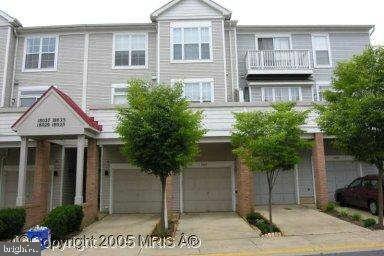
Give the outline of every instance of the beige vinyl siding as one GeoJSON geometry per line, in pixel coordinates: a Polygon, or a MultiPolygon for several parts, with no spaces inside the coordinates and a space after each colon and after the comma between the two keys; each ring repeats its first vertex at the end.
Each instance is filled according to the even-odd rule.
{"type": "Polygon", "coordinates": [[[25,36],[20,37],[17,52],[16,74],[15,78],[19,83],[15,86],[13,98],[17,99],[19,86],[50,86],[55,85],[69,95],[77,104],[81,105],[83,73],[84,47],[84,34],[71,34],[63,35],[65,34],[59,36],[58,52],[57,67],[58,67],[57,71],[26,72],[22,72],[22,67],[24,54],[25,36]]]}
{"type": "Polygon", "coordinates": [[[219,12],[203,2],[198,0],[183,0],[185,1],[181,1],[177,4],[163,13],[158,17],[161,19],[175,19],[179,18],[188,19],[194,19],[210,17],[220,17],[221,14],[219,12]]]}
{"type": "Polygon", "coordinates": [[[222,30],[222,20],[212,20],[212,42],[213,62],[179,63],[171,63],[170,46],[170,21],[165,21],[159,22],[159,30],[161,35],[160,40],[160,81],[166,83],[170,83],[172,79],[187,79],[191,78],[195,79],[202,78],[214,78],[214,102],[225,102],[225,92],[224,69],[224,65],[223,42],[224,38],[222,30]]]}
{"type": "Polygon", "coordinates": [[[253,34],[237,34],[237,43],[238,59],[239,79],[239,84],[240,88],[242,88],[247,85],[246,78],[245,80],[246,70],[246,55],[247,51],[250,51],[255,50],[255,35],[253,34]]]}
{"type": "Polygon", "coordinates": [[[8,31],[8,27],[0,27],[0,103],[3,96],[2,93],[3,92],[4,72],[5,59],[6,47],[7,37],[8,31]]]}
{"type": "MultiPolygon", "coordinates": [[[[156,43],[157,33],[154,31],[148,31],[148,68],[133,69],[112,69],[113,61],[113,33],[105,32],[107,33],[90,33],[89,40],[88,71],[87,100],[87,106],[93,106],[103,104],[110,104],[111,100],[111,84],[119,84],[124,83],[133,78],[139,78],[147,80],[151,80],[153,76],[156,76],[157,55],[156,50],[157,41],[156,43]]],[[[142,31],[119,31],[119,33],[140,32],[142,31]]]]}

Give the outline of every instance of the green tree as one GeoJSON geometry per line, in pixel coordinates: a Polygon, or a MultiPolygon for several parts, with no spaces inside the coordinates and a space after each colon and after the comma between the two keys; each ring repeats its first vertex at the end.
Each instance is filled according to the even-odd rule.
{"type": "Polygon", "coordinates": [[[235,114],[235,120],[234,131],[231,137],[231,141],[233,146],[233,151],[239,158],[243,159],[246,166],[253,172],[264,172],[267,178],[269,199],[269,219],[272,224],[272,192],[277,178],[280,172],[291,170],[300,162],[300,152],[305,149],[311,147],[311,142],[301,138],[302,132],[300,125],[304,124],[307,116],[307,111],[301,112],[294,110],[295,103],[290,102],[288,103],[281,103],[273,105],[273,111],[259,111],[239,113],[235,114]]]}
{"type": "Polygon", "coordinates": [[[192,162],[193,162],[199,151],[198,143],[206,131],[201,128],[202,112],[194,112],[188,108],[188,103],[182,96],[182,90],[180,84],[173,87],[165,85],[150,85],[144,81],[140,80],[131,80],[128,87],[127,98],[129,104],[118,109],[118,122],[117,131],[123,143],[122,151],[130,163],[140,168],[143,172],[157,176],[161,180],[162,196],[161,219],[161,230],[165,232],[168,228],[168,220],[166,204],[166,185],[167,177],[174,174],[180,173],[182,169],[192,162]]]}
{"type": "Polygon", "coordinates": [[[323,93],[328,104],[316,106],[321,114],[318,121],[322,130],[336,137],[335,143],[336,147],[346,154],[351,155],[356,159],[376,166],[379,172],[378,189],[378,199],[375,203],[379,214],[379,225],[383,229],[383,177],[384,169],[383,165],[384,161],[384,133],[383,129],[384,125],[384,48],[377,48],[369,47],[362,54],[354,56],[351,60],[339,63],[334,73],[333,89],[323,93]]]}

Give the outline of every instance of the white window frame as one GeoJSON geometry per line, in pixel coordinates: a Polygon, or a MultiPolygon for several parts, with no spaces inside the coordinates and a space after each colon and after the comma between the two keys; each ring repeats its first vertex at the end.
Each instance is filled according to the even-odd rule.
{"type": "MultiPolygon", "coordinates": [[[[49,89],[49,86],[22,86],[18,88],[17,106],[18,107],[22,107],[20,106],[21,100],[21,92],[36,91],[45,91],[49,89]]],[[[37,97],[36,100],[38,99],[37,97]]],[[[41,98],[41,95],[40,96],[41,98]]]]}
{"type": "Polygon", "coordinates": [[[212,22],[210,21],[204,21],[196,22],[198,21],[194,22],[171,22],[170,27],[170,62],[173,63],[190,63],[199,62],[197,63],[206,62],[213,62],[213,45],[212,47],[213,39],[212,22]],[[199,59],[195,60],[185,60],[184,51],[184,29],[186,29],[187,28],[198,28],[199,30],[199,59]],[[209,27],[210,39],[209,45],[210,47],[210,59],[201,59],[201,28],[205,27],[209,27]],[[181,35],[182,55],[182,59],[180,60],[174,60],[173,33],[173,29],[176,28],[181,28],[181,35]]]}
{"type": "Polygon", "coordinates": [[[262,87],[261,90],[261,98],[262,102],[285,102],[283,101],[276,101],[276,89],[285,88],[289,88],[289,101],[292,101],[292,97],[291,88],[299,88],[299,100],[297,101],[302,101],[302,90],[301,86],[288,86],[286,87],[262,87]],[[271,101],[265,101],[265,89],[268,88],[272,88],[272,96],[273,100],[271,101]]]}
{"type": "Polygon", "coordinates": [[[112,69],[148,69],[148,33],[146,32],[120,32],[118,33],[113,33],[112,53],[112,69]],[[144,35],[145,37],[145,41],[146,45],[145,50],[145,65],[131,65],[131,52],[132,50],[130,46],[129,48],[129,65],[121,66],[116,66],[115,63],[115,40],[116,36],[131,36],[134,35],[144,35]]]}
{"type": "MultiPolygon", "coordinates": [[[[275,38],[289,38],[290,49],[288,50],[292,50],[292,35],[290,34],[279,34],[263,33],[255,34],[255,50],[259,51],[258,40],[260,38],[272,38],[273,40],[273,45],[274,43],[275,38]]],[[[275,45],[274,46],[275,48],[275,45]]]]}
{"type": "Polygon", "coordinates": [[[209,102],[214,102],[215,97],[214,96],[214,79],[212,78],[193,78],[191,79],[172,79],[171,82],[173,85],[179,82],[183,84],[183,97],[185,97],[185,83],[199,83],[199,87],[200,93],[199,97],[200,99],[200,103],[208,103],[202,101],[202,83],[210,83],[211,85],[211,101],[209,102]]]}
{"type": "Polygon", "coordinates": [[[116,103],[114,103],[114,100],[115,96],[123,96],[119,94],[116,94],[115,89],[118,88],[127,88],[128,84],[121,83],[119,84],[112,84],[111,87],[111,104],[116,105],[116,103]]]}
{"type": "Polygon", "coordinates": [[[33,35],[25,37],[24,40],[23,58],[22,65],[22,72],[48,72],[57,71],[57,65],[58,57],[59,51],[58,53],[59,39],[59,35],[55,34],[38,34],[34,35],[33,35]],[[40,68],[41,64],[42,46],[42,38],[55,38],[55,52],[54,67],[52,68],[40,68]],[[35,38],[40,38],[40,46],[39,55],[38,68],[31,69],[27,69],[25,68],[25,64],[27,52],[27,43],[28,39],[32,39],[35,38]]]}
{"type": "Polygon", "coordinates": [[[315,91],[313,93],[313,101],[324,102],[326,101],[324,99],[320,100],[320,87],[329,87],[329,89],[331,89],[332,83],[329,81],[317,81],[314,88],[315,91]]]}
{"type": "Polygon", "coordinates": [[[314,67],[317,68],[331,68],[333,65],[332,60],[332,56],[330,43],[329,34],[327,33],[312,33],[311,36],[312,47],[312,51],[314,67]],[[328,54],[329,60],[329,65],[318,65],[317,62],[316,54],[316,50],[314,46],[314,37],[326,37],[328,54]]]}

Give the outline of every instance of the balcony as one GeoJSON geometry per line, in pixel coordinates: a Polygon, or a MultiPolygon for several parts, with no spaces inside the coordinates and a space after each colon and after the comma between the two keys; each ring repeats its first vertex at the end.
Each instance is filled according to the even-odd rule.
{"type": "Polygon", "coordinates": [[[288,76],[296,78],[299,76],[307,77],[313,73],[310,58],[310,54],[309,50],[266,50],[264,51],[247,51],[246,57],[247,79],[256,79],[265,77],[269,77],[276,78],[276,76],[288,76]]]}

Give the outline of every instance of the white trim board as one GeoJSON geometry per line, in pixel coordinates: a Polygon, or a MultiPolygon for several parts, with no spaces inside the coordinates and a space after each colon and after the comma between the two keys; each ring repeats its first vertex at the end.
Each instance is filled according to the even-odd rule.
{"type": "Polygon", "coordinates": [[[4,61],[3,80],[2,91],[1,98],[1,102],[0,107],[4,107],[5,101],[5,95],[7,83],[8,78],[7,78],[9,58],[10,43],[11,31],[11,27],[8,27],[7,34],[6,45],[4,61]]]}

